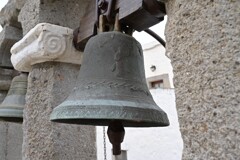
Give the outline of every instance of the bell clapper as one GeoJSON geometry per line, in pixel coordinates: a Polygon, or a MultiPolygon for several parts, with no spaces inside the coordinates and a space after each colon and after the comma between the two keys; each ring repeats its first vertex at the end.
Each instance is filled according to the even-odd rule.
{"type": "Polygon", "coordinates": [[[122,143],[124,139],[125,131],[123,126],[121,122],[122,121],[114,121],[110,123],[108,127],[107,133],[109,140],[111,143],[113,147],[113,155],[120,155],[121,153],[121,143],[122,143]]]}

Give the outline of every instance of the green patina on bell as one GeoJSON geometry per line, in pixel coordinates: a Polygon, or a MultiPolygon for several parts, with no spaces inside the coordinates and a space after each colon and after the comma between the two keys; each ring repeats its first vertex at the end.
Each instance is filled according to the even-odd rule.
{"type": "Polygon", "coordinates": [[[143,53],[141,45],[131,36],[118,32],[105,32],[91,38],[87,44],[84,52],[82,65],[80,71],[76,85],[69,97],[61,104],[54,109],[51,115],[51,120],[56,122],[76,124],[82,124],[100,126],[109,126],[110,123],[116,121],[121,123],[125,127],[148,127],[169,126],[169,121],[167,115],[154,101],[148,89],[145,77],[143,57],[143,53]]]}
{"type": "Polygon", "coordinates": [[[7,95],[4,100],[0,106],[0,120],[12,122],[22,122],[23,120],[23,111],[25,103],[25,97],[27,90],[27,74],[25,73],[21,73],[20,75],[13,78],[10,88],[7,95]]]}

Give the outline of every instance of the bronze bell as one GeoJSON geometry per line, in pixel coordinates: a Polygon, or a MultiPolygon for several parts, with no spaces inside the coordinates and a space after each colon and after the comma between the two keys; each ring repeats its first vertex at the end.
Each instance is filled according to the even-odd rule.
{"type": "Polygon", "coordinates": [[[154,101],[148,89],[145,77],[143,57],[143,53],[141,45],[131,36],[118,32],[105,32],[93,37],[89,40],[84,51],[83,61],[75,87],[69,97],[61,104],[54,109],[51,115],[51,120],[56,122],[76,124],[82,124],[100,126],[108,126],[113,122],[120,122],[125,127],[148,127],[169,126],[169,121],[167,115],[154,101]]]}
{"type": "Polygon", "coordinates": [[[25,73],[21,73],[20,75],[13,78],[10,88],[7,95],[4,100],[0,106],[0,120],[12,122],[22,122],[23,120],[23,110],[25,103],[25,97],[27,90],[27,74],[25,73]]]}

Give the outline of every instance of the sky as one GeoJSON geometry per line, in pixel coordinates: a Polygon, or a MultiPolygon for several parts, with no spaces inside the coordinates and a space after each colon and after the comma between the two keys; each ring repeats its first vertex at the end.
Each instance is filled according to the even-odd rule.
{"type": "Polygon", "coordinates": [[[9,0],[0,0],[0,8],[4,7],[8,1],[9,0]]]}
{"type": "MultiPolygon", "coordinates": [[[[0,10],[7,4],[8,0],[0,0],[0,10]]],[[[0,25],[0,30],[1,32],[2,28],[0,25]]]]}
{"type": "MultiPolygon", "coordinates": [[[[156,40],[146,33],[144,32],[139,32],[135,31],[133,35],[142,45],[150,43],[154,41],[156,41],[156,40]]],[[[156,25],[150,28],[151,29],[159,35],[160,35],[161,38],[165,39],[164,32],[165,27],[166,23],[166,15],[164,20],[165,21],[163,21],[156,25]]],[[[0,0],[0,10],[5,6],[8,1],[9,0],[0,0]]],[[[1,32],[2,28],[0,25],[0,30],[1,32]]]]}

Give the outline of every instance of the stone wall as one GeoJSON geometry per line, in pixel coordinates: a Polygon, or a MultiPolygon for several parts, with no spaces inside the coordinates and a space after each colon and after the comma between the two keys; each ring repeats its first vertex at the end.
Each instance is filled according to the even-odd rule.
{"type": "Polygon", "coordinates": [[[168,19],[166,31],[167,49],[167,54],[171,56],[174,74],[174,83],[176,91],[176,100],[181,130],[185,146],[184,147],[183,160],[237,160],[240,156],[240,68],[240,1],[236,0],[168,0],[167,5],[167,9],[168,19]]]}

